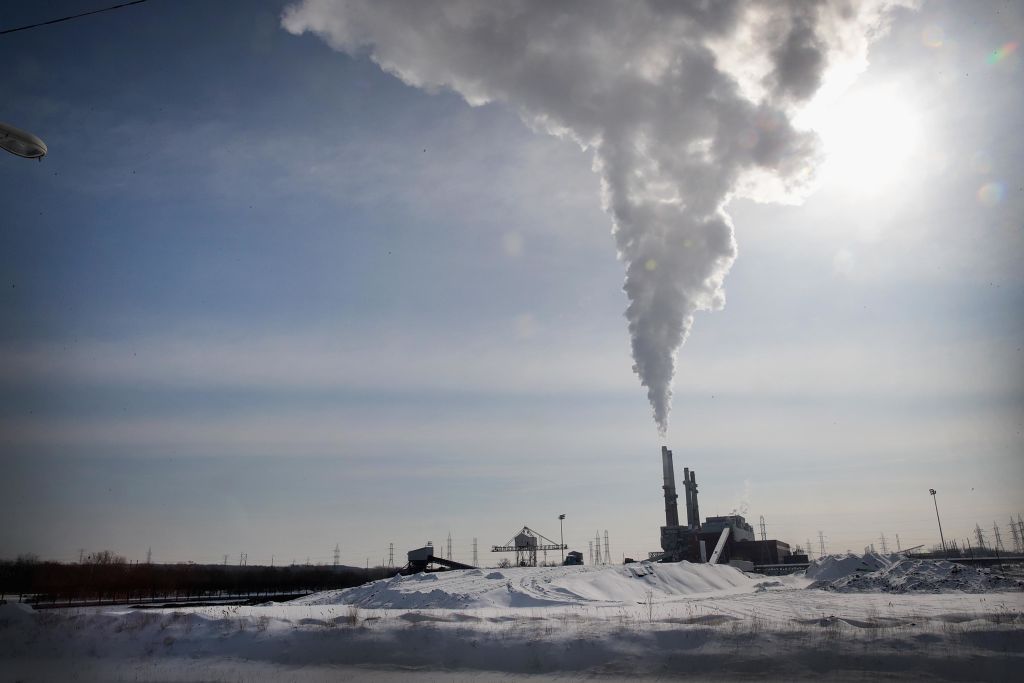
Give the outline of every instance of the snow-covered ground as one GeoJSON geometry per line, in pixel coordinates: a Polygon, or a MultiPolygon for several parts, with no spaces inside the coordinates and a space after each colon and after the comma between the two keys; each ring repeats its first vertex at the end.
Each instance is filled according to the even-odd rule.
{"type": "Polygon", "coordinates": [[[679,564],[470,570],[387,579],[353,589],[321,593],[289,603],[247,607],[200,607],[170,610],[85,609],[33,612],[16,605],[0,605],[0,680],[27,680],[435,680],[582,679],[795,679],[938,678],[954,680],[1014,680],[1024,664],[1024,593],[1017,584],[994,582],[986,572],[938,563],[911,566],[897,558],[830,558],[808,570],[810,576],[762,577],[723,566],[679,564]],[[957,585],[942,583],[952,575],[957,585]]]}

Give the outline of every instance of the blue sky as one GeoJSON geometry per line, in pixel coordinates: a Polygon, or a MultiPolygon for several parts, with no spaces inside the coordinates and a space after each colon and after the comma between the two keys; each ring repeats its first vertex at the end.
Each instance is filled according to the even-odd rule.
{"type": "MultiPolygon", "coordinates": [[[[0,60],[8,67],[0,120],[36,132],[51,148],[42,163],[0,157],[0,469],[4,482],[0,558],[26,552],[72,560],[79,549],[109,548],[134,559],[215,561],[247,551],[252,562],[328,559],[336,542],[346,563],[378,562],[392,541],[398,551],[453,536],[457,558],[507,539],[524,524],[557,535],[557,514],[567,513],[566,540],[575,549],[608,528],[614,557],[656,550],[661,519],[659,439],[644,393],[631,370],[622,276],[590,158],[569,142],[531,132],[507,105],[468,106],[458,94],[411,89],[363,56],[342,55],[312,35],[294,36],[279,27],[283,3],[157,2],[0,38],[0,60]]],[[[769,534],[797,544],[823,530],[832,550],[860,549],[883,533],[905,545],[938,542],[928,487],[938,488],[947,536],[964,538],[977,521],[988,529],[1024,511],[1022,415],[1024,196],[1018,123],[1024,99],[1020,51],[992,61],[991,51],[1024,38],[1021,9],[1012,3],[933,3],[897,14],[890,33],[869,52],[870,65],[833,111],[902,112],[910,124],[876,145],[888,128],[831,131],[834,140],[853,140],[822,173],[821,187],[800,206],[731,202],[740,255],[724,283],[729,302],[723,311],[700,314],[679,361],[668,446],[698,474],[704,515],[749,506],[749,517],[765,516],[769,534]],[[914,140],[895,159],[886,156],[909,132],[914,140]]],[[[82,2],[9,3],[0,25],[11,26],[82,10],[82,2]]],[[[849,129],[865,119],[831,115],[849,129]]]]}

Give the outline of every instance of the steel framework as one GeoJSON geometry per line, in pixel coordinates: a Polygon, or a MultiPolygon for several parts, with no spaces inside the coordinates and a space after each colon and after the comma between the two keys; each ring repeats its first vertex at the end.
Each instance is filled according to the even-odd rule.
{"type": "Polygon", "coordinates": [[[525,526],[504,545],[500,546],[492,546],[492,552],[514,552],[516,566],[528,566],[533,567],[537,566],[537,551],[558,550],[568,549],[566,545],[556,543],[539,533],[525,526]],[[547,541],[542,545],[539,540],[547,541]]]}

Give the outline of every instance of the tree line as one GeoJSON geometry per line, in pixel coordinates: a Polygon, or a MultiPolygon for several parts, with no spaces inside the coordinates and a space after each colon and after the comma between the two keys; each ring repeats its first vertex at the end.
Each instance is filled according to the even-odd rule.
{"type": "Polygon", "coordinates": [[[80,563],[41,561],[32,556],[21,556],[14,560],[0,561],[0,598],[44,604],[88,602],[120,602],[214,598],[226,596],[268,596],[352,587],[397,574],[398,569],[381,567],[366,568],[316,565],[260,566],[214,565],[188,563],[166,564],[130,563],[110,551],[91,554],[80,563]]]}

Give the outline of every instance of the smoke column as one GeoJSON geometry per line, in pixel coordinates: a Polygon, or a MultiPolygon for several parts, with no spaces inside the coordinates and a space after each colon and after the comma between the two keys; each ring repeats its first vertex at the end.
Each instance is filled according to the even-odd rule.
{"type": "Polygon", "coordinates": [[[603,206],[612,218],[614,239],[626,272],[627,317],[636,374],[646,389],[660,434],[667,431],[676,354],[690,332],[695,312],[724,307],[723,280],[738,254],[732,225],[723,208],[734,195],[765,201],[796,201],[808,190],[818,153],[818,137],[793,125],[794,118],[828,80],[848,77],[864,68],[868,42],[883,31],[888,2],[785,0],[698,2],[665,0],[605,1],[503,0],[495,3],[466,0],[303,0],[285,8],[281,25],[292,34],[315,33],[335,49],[354,55],[367,54],[378,66],[410,85],[433,91],[448,87],[474,106],[496,101],[513,106],[531,129],[570,139],[593,153],[593,166],[602,179],[603,206]]]}

